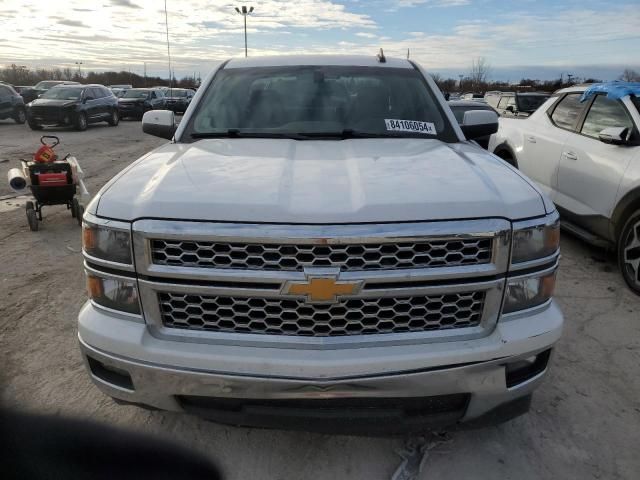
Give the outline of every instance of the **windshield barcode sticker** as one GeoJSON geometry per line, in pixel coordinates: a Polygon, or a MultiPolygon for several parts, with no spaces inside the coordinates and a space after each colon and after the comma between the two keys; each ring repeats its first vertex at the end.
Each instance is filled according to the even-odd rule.
{"type": "Polygon", "coordinates": [[[385,122],[387,131],[397,131],[418,133],[432,135],[437,135],[434,123],[408,120],[390,119],[385,119],[385,122]]]}

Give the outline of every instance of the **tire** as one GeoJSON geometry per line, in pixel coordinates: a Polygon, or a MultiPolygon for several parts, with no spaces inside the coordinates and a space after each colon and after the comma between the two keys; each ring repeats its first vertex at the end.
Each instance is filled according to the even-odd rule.
{"type": "Polygon", "coordinates": [[[26,211],[33,210],[35,209],[34,202],[32,201],[27,201],[25,205],[26,211]]]}
{"type": "Polygon", "coordinates": [[[31,129],[34,130],[42,130],[43,128],[43,126],[34,121],[30,120],[28,120],[28,124],[31,129]]]}
{"type": "Polygon", "coordinates": [[[110,117],[107,121],[110,126],[116,126],[119,124],[120,116],[119,118],[119,113],[117,109],[114,109],[111,113],[110,117]]]}
{"type": "Polygon", "coordinates": [[[78,213],[79,205],[77,198],[74,197],[72,200],[71,209],[71,213],[73,218],[77,218],[78,213]]]}
{"type": "Polygon", "coordinates": [[[27,120],[26,112],[24,108],[18,108],[14,116],[14,121],[18,124],[24,124],[27,120]]]}
{"type": "Polygon", "coordinates": [[[83,216],[84,212],[84,208],[82,205],[78,204],[76,211],[76,218],[79,226],[82,227],[83,216]]]}
{"type": "Polygon", "coordinates": [[[86,113],[82,112],[79,112],[75,121],[75,129],[79,131],[84,131],[87,129],[88,123],[86,113]]]}
{"type": "Polygon", "coordinates": [[[640,210],[637,210],[631,214],[625,223],[618,240],[617,255],[618,253],[618,262],[623,278],[631,290],[638,295],[640,295],[640,210]]]}
{"type": "Polygon", "coordinates": [[[28,209],[26,212],[28,223],[31,231],[38,231],[39,227],[39,221],[35,209],[28,209]]]}
{"type": "Polygon", "coordinates": [[[514,167],[514,168],[518,169],[518,165],[517,162],[509,152],[505,150],[502,150],[495,154],[497,156],[507,163],[514,167]]]}

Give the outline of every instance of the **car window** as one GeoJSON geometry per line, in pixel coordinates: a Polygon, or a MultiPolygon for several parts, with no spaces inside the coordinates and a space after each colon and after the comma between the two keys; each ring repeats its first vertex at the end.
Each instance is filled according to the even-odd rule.
{"type": "Polygon", "coordinates": [[[548,98],[548,96],[542,95],[528,95],[524,96],[520,96],[517,98],[518,110],[526,112],[533,112],[545,102],[548,98]]]}
{"type": "Polygon", "coordinates": [[[556,106],[551,116],[553,123],[560,128],[569,129],[573,129],[576,122],[583,108],[583,104],[581,104],[579,100],[582,93],[569,93],[556,106]]]}
{"type": "Polygon", "coordinates": [[[225,133],[231,129],[254,134],[264,133],[286,135],[318,134],[325,132],[338,133],[349,130],[363,134],[391,136],[404,136],[419,135],[454,142],[457,138],[441,107],[420,73],[414,69],[379,67],[311,66],[283,66],[276,67],[234,68],[219,71],[187,128],[187,134],[225,133]],[[433,134],[424,132],[433,128],[433,134]]]}
{"type": "Polygon", "coordinates": [[[92,94],[96,99],[103,98],[104,96],[100,88],[91,88],[92,94]]]}
{"type": "Polygon", "coordinates": [[[507,104],[508,106],[509,100],[513,97],[508,96],[504,96],[500,98],[500,100],[498,104],[498,108],[501,109],[506,109],[507,104]]]}
{"type": "Polygon", "coordinates": [[[58,87],[56,88],[52,88],[45,92],[40,98],[47,99],[70,100],[75,100],[79,99],[83,89],[82,88],[66,87],[58,87]]]}
{"type": "Polygon", "coordinates": [[[123,98],[137,98],[146,99],[149,95],[148,91],[144,90],[133,89],[129,89],[120,97],[123,98]]]}
{"type": "Polygon", "coordinates": [[[9,89],[3,86],[0,86],[0,95],[4,96],[8,96],[10,93],[9,89]]]}
{"type": "Polygon", "coordinates": [[[628,128],[630,133],[633,128],[633,123],[621,101],[608,99],[605,95],[597,95],[585,119],[581,132],[583,134],[591,137],[598,138],[600,132],[606,128],[615,127],[621,127],[628,128]]]}

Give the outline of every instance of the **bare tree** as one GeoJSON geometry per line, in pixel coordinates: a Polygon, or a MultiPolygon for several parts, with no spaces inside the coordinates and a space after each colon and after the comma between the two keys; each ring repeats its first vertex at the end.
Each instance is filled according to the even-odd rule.
{"type": "Polygon", "coordinates": [[[471,68],[469,72],[468,79],[470,81],[472,88],[475,92],[480,92],[485,89],[491,69],[490,65],[485,57],[478,57],[472,61],[471,68]]]}
{"type": "Polygon", "coordinates": [[[640,74],[635,71],[636,70],[626,68],[622,74],[619,78],[619,79],[627,82],[631,82],[640,81],[640,74]]]}

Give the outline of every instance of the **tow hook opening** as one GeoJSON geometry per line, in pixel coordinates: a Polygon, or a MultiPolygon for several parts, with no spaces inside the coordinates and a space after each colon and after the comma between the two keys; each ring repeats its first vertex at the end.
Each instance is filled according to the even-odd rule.
{"type": "Polygon", "coordinates": [[[99,379],[107,383],[120,388],[132,391],[134,390],[132,379],[128,372],[105,364],[87,355],[88,364],[92,374],[99,379]]]}
{"type": "Polygon", "coordinates": [[[551,352],[551,348],[533,356],[529,357],[525,359],[521,359],[511,363],[506,363],[505,368],[506,384],[507,388],[511,388],[529,380],[543,372],[547,367],[551,352]]]}

